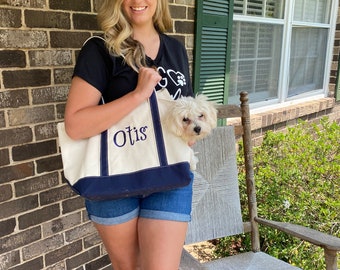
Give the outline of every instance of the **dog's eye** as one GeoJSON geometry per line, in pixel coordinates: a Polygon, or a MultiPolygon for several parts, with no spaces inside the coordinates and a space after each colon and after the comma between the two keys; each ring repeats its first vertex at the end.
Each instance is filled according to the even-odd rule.
{"type": "Polygon", "coordinates": [[[201,118],[205,117],[204,116],[204,114],[202,114],[198,117],[201,118]]]}
{"type": "Polygon", "coordinates": [[[183,120],[183,122],[189,122],[190,121],[189,118],[184,117],[183,120]]]}

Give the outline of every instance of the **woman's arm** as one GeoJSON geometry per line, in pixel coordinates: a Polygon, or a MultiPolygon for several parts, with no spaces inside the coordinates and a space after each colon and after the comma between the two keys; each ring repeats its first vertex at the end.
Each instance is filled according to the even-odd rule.
{"type": "Polygon", "coordinates": [[[81,139],[90,137],[100,133],[119,121],[139,105],[148,99],[152,93],[156,84],[161,80],[161,76],[152,68],[140,68],[137,87],[131,92],[118,99],[103,105],[98,105],[101,95],[100,91],[79,77],[74,77],[71,84],[69,95],[66,105],[65,114],[65,125],[67,134],[73,139],[81,139]]]}

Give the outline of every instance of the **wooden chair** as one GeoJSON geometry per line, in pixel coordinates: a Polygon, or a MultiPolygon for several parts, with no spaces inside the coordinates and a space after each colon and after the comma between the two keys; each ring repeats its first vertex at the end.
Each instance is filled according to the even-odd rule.
{"type": "Polygon", "coordinates": [[[235,132],[232,126],[217,127],[208,138],[196,143],[195,148],[199,161],[195,174],[192,219],[189,226],[186,240],[186,244],[196,243],[200,242],[238,234],[246,232],[251,234],[252,252],[244,253],[204,263],[201,263],[193,257],[183,248],[180,270],[199,269],[227,270],[264,269],[276,270],[300,269],[260,251],[258,224],[265,225],[279,230],[324,248],[327,270],[337,270],[337,253],[340,249],[340,239],[317,231],[294,224],[272,221],[258,217],[254,177],[251,136],[250,117],[247,92],[240,95],[241,105],[219,105],[219,118],[241,117],[246,169],[246,180],[248,200],[248,205],[250,220],[245,222],[242,221],[238,183],[238,176],[236,158],[236,149],[235,132]]]}

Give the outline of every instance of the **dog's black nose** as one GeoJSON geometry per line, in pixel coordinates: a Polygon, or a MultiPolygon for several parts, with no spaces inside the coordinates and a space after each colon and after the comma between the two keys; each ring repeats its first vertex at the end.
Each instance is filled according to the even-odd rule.
{"type": "Polygon", "coordinates": [[[196,126],[195,128],[194,126],[194,130],[199,136],[201,129],[201,127],[200,126],[196,126]]]}

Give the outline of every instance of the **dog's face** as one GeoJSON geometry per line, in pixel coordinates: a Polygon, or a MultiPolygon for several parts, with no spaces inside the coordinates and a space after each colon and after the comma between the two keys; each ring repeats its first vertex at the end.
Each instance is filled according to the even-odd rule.
{"type": "Polygon", "coordinates": [[[188,97],[184,97],[177,99],[169,110],[166,117],[166,125],[171,131],[184,140],[188,142],[196,141],[205,137],[210,133],[212,129],[216,127],[217,121],[217,111],[213,102],[208,101],[206,96],[202,95],[198,95],[196,98],[188,97]]]}

